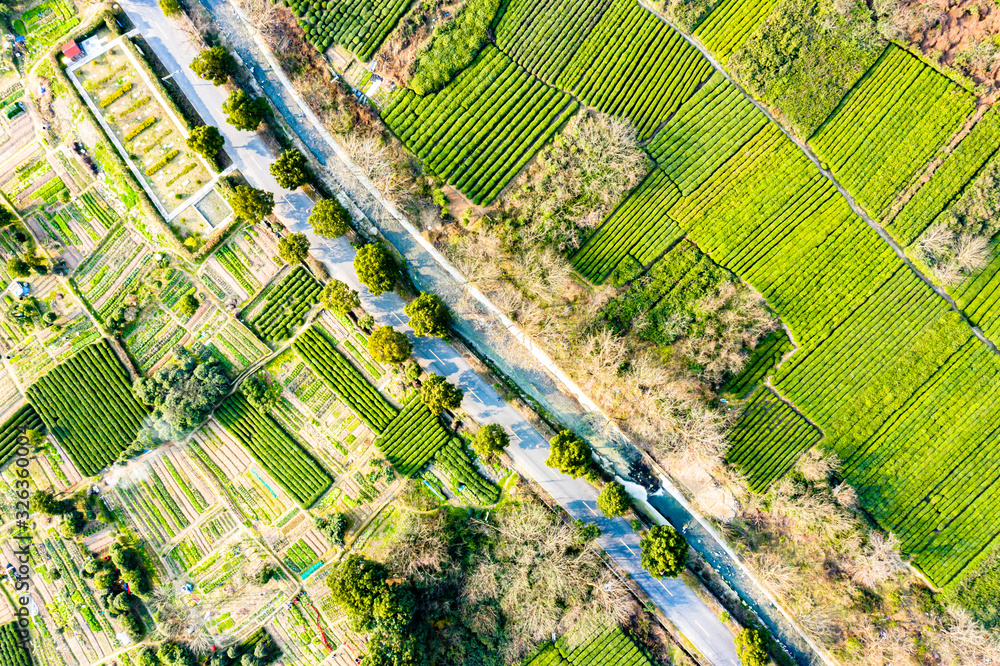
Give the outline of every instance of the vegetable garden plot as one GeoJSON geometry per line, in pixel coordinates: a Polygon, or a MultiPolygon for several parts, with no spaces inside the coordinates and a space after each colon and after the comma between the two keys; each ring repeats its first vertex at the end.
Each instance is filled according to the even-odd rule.
{"type": "Polygon", "coordinates": [[[497,46],[519,64],[549,84],[554,84],[583,42],[611,4],[612,0],[512,0],[503,10],[502,16],[496,27],[495,33],[497,46]]]}
{"type": "Polygon", "coordinates": [[[457,438],[451,438],[446,445],[435,454],[435,467],[444,472],[451,478],[453,487],[459,492],[468,494],[477,504],[485,506],[495,504],[500,498],[500,488],[490,480],[483,478],[474,465],[473,458],[457,438]]]}
{"type": "Polygon", "coordinates": [[[330,486],[334,479],[289,435],[267,414],[262,413],[248,403],[240,393],[234,393],[216,411],[217,418],[282,488],[302,506],[307,508],[316,502],[330,486]]]}
{"type": "Polygon", "coordinates": [[[783,357],[795,347],[784,330],[779,329],[770,333],[760,341],[741,372],[730,378],[723,387],[722,391],[741,397],[748,395],[761,381],[777,367],[783,357]]]}
{"type": "Polygon", "coordinates": [[[272,342],[283,340],[290,336],[295,329],[302,324],[307,313],[318,302],[321,285],[305,268],[299,265],[276,285],[271,285],[263,295],[264,304],[260,309],[247,323],[264,339],[272,342]]]}
{"type": "Polygon", "coordinates": [[[131,392],[131,384],[125,371],[107,344],[102,342],[90,345],[34,383],[27,391],[27,397],[38,411],[46,425],[64,447],[76,466],[84,476],[94,475],[114,461],[122,450],[132,443],[147,413],[131,392]]]}
{"type": "Polygon", "coordinates": [[[694,35],[723,63],[737,50],[777,4],[779,0],[722,0],[694,31],[694,35]]]}
{"type": "Polygon", "coordinates": [[[557,80],[556,85],[575,94],[581,102],[607,113],[627,117],[636,128],[638,136],[643,139],[650,137],[658,126],[670,117],[694,91],[698,84],[707,79],[713,70],[711,64],[678,33],[634,0],[615,0],[557,80]]]}
{"type": "Polygon", "coordinates": [[[375,443],[386,457],[401,474],[411,476],[417,472],[448,442],[449,434],[440,422],[418,398],[413,398],[389,425],[375,443]]]}
{"type": "Polygon", "coordinates": [[[640,264],[645,265],[652,261],[670,245],[682,236],[680,228],[665,212],[682,196],[678,188],[661,169],[654,169],[639,185],[587,240],[571,259],[574,266],[582,275],[595,282],[603,282],[608,276],[630,252],[640,264]]]}
{"type": "Polygon", "coordinates": [[[334,44],[339,44],[352,51],[364,62],[370,59],[388,36],[411,4],[411,0],[282,0],[299,18],[299,24],[304,30],[307,38],[318,50],[324,51],[334,44]]]}
{"type": "Polygon", "coordinates": [[[772,483],[789,471],[801,454],[816,444],[823,435],[768,387],[762,387],[757,390],[739,418],[730,435],[731,445],[726,457],[729,462],[738,466],[746,474],[751,490],[762,493],[772,483]]]}
{"type": "Polygon", "coordinates": [[[974,110],[975,97],[901,48],[890,45],[881,57],[812,136],[809,141],[818,157],[827,163],[839,181],[872,216],[880,216],[892,199],[927,163],[933,155],[962,125],[974,110]]]}
{"type": "Polygon", "coordinates": [[[28,651],[23,648],[19,635],[15,627],[17,621],[13,621],[0,626],[0,666],[31,666],[32,660],[28,651]]]}
{"type": "Polygon", "coordinates": [[[478,204],[488,205],[537,152],[565,123],[579,106],[568,94],[541,83],[495,47],[488,45],[473,64],[463,71],[441,91],[422,97],[407,89],[398,94],[383,119],[410,151],[418,155],[429,170],[446,180],[478,204]]]}
{"type": "Polygon", "coordinates": [[[0,426],[0,466],[4,465],[14,454],[17,447],[17,439],[23,429],[40,429],[43,425],[40,415],[36,411],[30,403],[26,403],[0,426]]]}
{"type": "Polygon", "coordinates": [[[376,432],[383,432],[396,416],[396,410],[336,348],[334,344],[315,326],[303,332],[293,345],[295,349],[309,365],[341,398],[364,422],[376,432]]]}
{"type": "Polygon", "coordinates": [[[907,245],[914,241],[950,203],[954,201],[995,153],[1000,142],[1000,114],[991,108],[979,121],[938,168],[934,172],[928,182],[922,185],[896,216],[886,224],[886,228],[896,240],[907,245]]]}
{"type": "Polygon", "coordinates": [[[737,88],[720,73],[714,72],[711,77],[678,111],[654,137],[648,147],[649,152],[684,195],[689,194],[769,122],[767,117],[737,88]]]}

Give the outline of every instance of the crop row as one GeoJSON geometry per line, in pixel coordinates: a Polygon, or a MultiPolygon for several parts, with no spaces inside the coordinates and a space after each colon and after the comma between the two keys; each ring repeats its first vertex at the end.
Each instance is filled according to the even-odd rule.
{"type": "Polygon", "coordinates": [[[1000,114],[990,109],[934,172],[929,181],[918,190],[898,214],[885,227],[900,242],[907,245],[913,242],[951,202],[955,200],[966,186],[995,153],[1000,142],[1000,114]]]}
{"type": "Polygon", "coordinates": [[[238,247],[233,244],[225,244],[215,255],[218,260],[227,271],[236,279],[238,283],[246,292],[249,296],[253,296],[260,287],[260,283],[252,271],[242,260],[237,254],[242,255],[242,251],[238,247]]]}
{"type": "Polygon", "coordinates": [[[351,363],[338,352],[335,346],[316,327],[312,327],[299,336],[294,344],[294,348],[327,385],[334,390],[347,405],[368,425],[376,432],[383,432],[396,416],[397,412],[351,363]]]}
{"type": "Polygon", "coordinates": [[[436,416],[418,399],[414,397],[389,425],[375,443],[386,457],[401,474],[411,476],[415,474],[447,443],[449,435],[436,416]]]}
{"type": "Polygon", "coordinates": [[[949,79],[899,47],[890,45],[879,60],[850,92],[809,140],[819,158],[828,163],[839,181],[871,215],[880,215],[894,197],[927,162],[939,147],[949,139],[975,109],[975,98],[949,79]]]}
{"type": "Polygon", "coordinates": [[[469,454],[457,438],[451,438],[434,456],[435,466],[445,472],[451,477],[453,486],[460,492],[465,492],[472,496],[478,505],[493,505],[500,499],[500,489],[491,481],[483,478],[477,471],[469,454]]]}
{"type": "Polygon", "coordinates": [[[23,430],[31,429],[40,430],[43,425],[41,418],[30,403],[24,403],[0,428],[0,465],[5,464],[10,457],[14,454],[17,447],[17,439],[23,430]]]}
{"type": "Polygon", "coordinates": [[[505,8],[495,31],[496,45],[523,67],[549,84],[554,84],[583,42],[611,4],[611,0],[513,0],[505,8]]]}
{"type": "Polygon", "coordinates": [[[660,124],[669,118],[678,108],[712,72],[712,65],[683,36],[633,0],[614,0],[558,79],[556,85],[575,94],[581,102],[609,114],[626,116],[631,121],[641,139],[648,138],[660,124]]]}
{"type": "Polygon", "coordinates": [[[681,106],[679,110],[655,136],[648,147],[649,152],[685,196],[691,192],[744,145],[748,140],[768,123],[767,117],[737,88],[720,73],[715,72],[705,84],[681,106]]]}
{"type": "Polygon", "coordinates": [[[301,505],[307,508],[317,501],[332,483],[332,478],[317,462],[268,415],[261,412],[249,404],[241,394],[235,392],[216,411],[217,418],[250,453],[259,464],[301,505]]]}
{"type": "Polygon", "coordinates": [[[721,61],[725,62],[744,42],[754,30],[767,16],[778,2],[778,0],[722,0],[692,33],[721,61]]]}
{"type": "Polygon", "coordinates": [[[145,411],[135,398],[126,374],[106,343],[98,343],[85,348],[65,362],[59,365],[29,388],[27,394],[49,429],[65,448],[80,471],[86,476],[95,474],[115,460],[120,452],[133,441],[146,415],[145,411]]]}
{"type": "Polygon", "coordinates": [[[602,282],[615,268],[624,257],[631,252],[642,265],[651,261],[682,235],[676,223],[666,216],[666,212],[680,197],[680,191],[661,169],[654,169],[623,203],[617,208],[575,254],[571,260],[576,270],[593,281],[602,282]]]}
{"type": "Polygon", "coordinates": [[[755,394],[736,423],[730,436],[731,446],[727,454],[727,461],[740,467],[747,476],[750,488],[756,492],[761,492],[790,469],[799,456],[818,442],[822,435],[790,406],[778,398],[768,387],[761,387],[755,394]]]}
{"type": "Polygon", "coordinates": [[[298,266],[277,284],[271,287],[265,297],[265,303],[258,313],[248,322],[263,339],[273,341],[280,341],[290,336],[293,330],[301,324],[309,310],[318,302],[321,285],[303,266],[298,266]]]}
{"type": "Polygon", "coordinates": [[[161,460],[169,473],[177,485],[189,500],[197,513],[202,513],[207,506],[204,498],[200,492],[192,486],[191,482],[186,475],[182,475],[171,460],[165,455],[161,460]]]}
{"type": "Polygon", "coordinates": [[[384,117],[387,124],[409,149],[423,160],[426,167],[446,180],[479,204],[488,205],[575,111],[578,106],[568,94],[541,83],[495,47],[488,45],[470,67],[463,71],[441,91],[422,97],[408,90],[398,95],[384,117]]]}
{"type": "Polygon", "coordinates": [[[113,210],[102,202],[99,203],[95,194],[91,192],[86,192],[80,195],[80,199],[83,203],[85,209],[107,229],[111,229],[115,222],[117,217],[113,210]]]}

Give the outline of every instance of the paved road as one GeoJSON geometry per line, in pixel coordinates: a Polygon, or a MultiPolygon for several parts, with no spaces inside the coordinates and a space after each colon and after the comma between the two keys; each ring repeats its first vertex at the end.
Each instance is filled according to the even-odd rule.
{"type": "MultiPolygon", "coordinates": [[[[198,51],[188,35],[174,22],[165,20],[153,0],[123,0],[122,5],[204,119],[218,126],[226,138],[226,148],[236,165],[253,186],[276,192],[276,214],[289,229],[309,236],[313,254],[325,264],[331,275],[358,289],[365,309],[381,324],[390,324],[412,336],[415,356],[424,368],[445,376],[466,392],[462,407],[479,422],[498,422],[513,433],[513,445],[507,450],[517,465],[537,482],[574,517],[596,524],[602,529],[601,545],[616,562],[627,571],[671,620],[712,664],[738,666],[732,635],[711,610],[688,586],[677,580],[656,581],[639,564],[639,538],[624,519],[605,519],[596,508],[597,490],[584,481],[571,479],[544,466],[549,444],[514,408],[507,404],[473,369],[455,349],[439,339],[414,337],[403,309],[404,303],[394,292],[375,297],[358,281],[352,266],[355,250],[346,239],[327,239],[314,235],[306,222],[312,203],[302,192],[290,192],[279,187],[266,169],[271,158],[263,142],[251,133],[239,131],[227,124],[220,108],[226,97],[221,90],[197,78],[187,67],[198,51]]],[[[341,163],[337,180],[349,171],[341,163]]],[[[302,138],[314,149],[308,133],[302,138]]],[[[330,150],[327,160],[337,160],[330,150]]]]}

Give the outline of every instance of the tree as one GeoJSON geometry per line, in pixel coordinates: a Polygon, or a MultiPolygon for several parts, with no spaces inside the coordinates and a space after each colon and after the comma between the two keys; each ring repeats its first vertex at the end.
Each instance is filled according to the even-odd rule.
{"type": "Polygon", "coordinates": [[[311,175],[306,158],[298,149],[286,149],[277,160],[270,165],[270,172],[282,188],[293,190],[309,182],[311,175]]]}
{"type": "Polygon", "coordinates": [[[159,5],[165,17],[171,18],[179,15],[182,11],[178,0],[159,0],[159,5]]]}
{"type": "Polygon", "coordinates": [[[133,385],[133,391],[139,400],[152,407],[152,429],[161,440],[177,439],[202,422],[216,403],[228,393],[229,382],[220,363],[215,360],[199,363],[179,344],[173,351],[179,365],[171,367],[163,367],[152,376],[138,378],[133,385]]]}
{"type": "Polygon", "coordinates": [[[251,377],[242,385],[241,390],[249,403],[262,413],[267,414],[277,402],[279,391],[273,389],[264,381],[256,377],[251,377]]]}
{"type": "Polygon", "coordinates": [[[16,218],[13,212],[5,205],[0,205],[0,228],[6,228],[16,221],[16,218]]]}
{"type": "Polygon", "coordinates": [[[224,85],[235,71],[236,65],[235,61],[225,48],[221,46],[214,46],[201,52],[192,62],[190,67],[201,79],[210,81],[216,86],[224,85]]]}
{"type": "Polygon", "coordinates": [[[211,163],[215,163],[215,157],[224,145],[225,140],[217,127],[209,125],[202,125],[193,128],[187,139],[187,144],[188,148],[200,154],[204,157],[211,163]]]}
{"type": "Polygon", "coordinates": [[[472,440],[472,448],[479,457],[485,461],[490,461],[495,459],[510,443],[510,439],[506,431],[498,424],[487,424],[479,428],[472,440]]]}
{"type": "Polygon", "coordinates": [[[337,545],[343,546],[346,533],[348,526],[348,522],[346,518],[343,514],[335,512],[327,518],[323,518],[317,521],[317,529],[333,543],[337,545]]]}
{"type": "Polygon", "coordinates": [[[392,290],[398,277],[396,265],[390,253],[380,244],[373,243],[364,246],[357,251],[353,264],[354,269],[361,283],[367,286],[371,293],[376,296],[392,290]]]}
{"type": "Polygon", "coordinates": [[[179,310],[184,316],[189,317],[196,313],[200,305],[200,303],[196,297],[192,294],[185,294],[180,300],[178,304],[179,310]]]}
{"type": "Polygon", "coordinates": [[[272,193],[243,185],[238,185],[229,201],[237,217],[251,224],[259,223],[272,213],[274,208],[274,197],[272,193]]]}
{"type": "Polygon", "coordinates": [[[677,577],[683,571],[688,551],[688,545],[685,539],[670,525],[653,526],[640,542],[642,552],[641,557],[641,564],[654,578],[677,577]]]}
{"type": "Polygon", "coordinates": [[[389,571],[383,564],[352,553],[338,565],[332,575],[327,577],[333,600],[343,608],[353,628],[357,631],[370,630],[375,623],[375,602],[388,593],[388,583],[389,571]]]}
{"type": "Polygon", "coordinates": [[[18,257],[11,257],[7,263],[7,267],[8,273],[14,277],[21,278],[30,276],[30,266],[22,259],[18,257]]]}
{"type": "Polygon", "coordinates": [[[368,351],[377,362],[384,363],[403,363],[410,357],[412,350],[412,345],[406,335],[397,331],[390,326],[386,325],[376,329],[370,337],[368,343],[368,351]]]}
{"type": "Polygon", "coordinates": [[[94,585],[97,590],[105,590],[109,589],[116,579],[115,572],[111,569],[103,569],[95,573],[94,578],[94,585]]]}
{"type": "Polygon", "coordinates": [[[569,431],[564,430],[557,434],[550,442],[551,449],[550,454],[546,461],[546,465],[575,478],[585,475],[592,467],[591,449],[588,445],[569,431]]]}
{"type": "Polygon", "coordinates": [[[142,647],[139,651],[137,660],[138,666],[158,666],[158,662],[155,651],[148,647],[142,647]]]}
{"type": "Polygon", "coordinates": [[[735,643],[738,656],[743,666],[765,666],[768,662],[768,656],[764,648],[764,642],[760,631],[755,629],[745,628],[739,632],[735,638],[735,643]]]}
{"type": "Polygon", "coordinates": [[[449,382],[442,376],[432,373],[422,384],[420,390],[420,399],[434,415],[438,415],[444,411],[457,409],[460,405],[464,395],[462,390],[449,382]]]}
{"type": "Polygon", "coordinates": [[[133,612],[129,611],[122,614],[118,617],[119,621],[131,640],[137,642],[142,639],[145,634],[145,628],[143,624],[133,612]]]}
{"type": "Polygon", "coordinates": [[[310,244],[308,238],[302,233],[294,233],[281,238],[278,243],[278,253],[281,259],[287,263],[292,264],[302,263],[308,255],[310,244]]]}
{"type": "Polygon", "coordinates": [[[451,319],[451,315],[447,307],[438,295],[422,291],[415,300],[405,306],[404,311],[410,317],[409,324],[418,336],[432,335],[438,337],[445,337],[448,332],[448,325],[451,319]]]}
{"type": "Polygon", "coordinates": [[[227,117],[227,122],[238,129],[246,131],[256,131],[261,123],[266,117],[268,108],[266,99],[262,97],[254,98],[240,88],[230,93],[222,108],[227,117]]]}
{"type": "Polygon", "coordinates": [[[335,198],[321,199],[314,207],[309,217],[308,221],[315,233],[328,238],[338,238],[344,236],[350,229],[351,216],[348,210],[335,198]]]}
{"type": "Polygon", "coordinates": [[[598,497],[597,502],[598,509],[606,516],[610,518],[622,516],[627,512],[631,505],[631,498],[622,484],[612,480],[605,484],[598,497]]]}
{"type": "Polygon", "coordinates": [[[345,316],[354,309],[360,307],[361,302],[357,291],[352,289],[345,282],[334,279],[327,283],[324,287],[320,294],[320,301],[325,308],[340,315],[345,316]]]}
{"type": "Polygon", "coordinates": [[[276,577],[277,571],[275,567],[269,564],[264,564],[254,575],[254,583],[259,586],[263,586],[264,585],[276,577]]]}
{"type": "Polygon", "coordinates": [[[37,490],[32,494],[30,502],[31,508],[44,514],[49,516],[60,515],[64,510],[63,503],[56,499],[52,493],[44,490],[37,490]]]}

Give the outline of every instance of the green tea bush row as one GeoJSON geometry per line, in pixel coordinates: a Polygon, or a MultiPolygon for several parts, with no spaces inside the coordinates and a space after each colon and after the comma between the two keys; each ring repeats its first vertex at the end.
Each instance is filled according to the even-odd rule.
{"type": "Polygon", "coordinates": [[[324,382],[370,427],[376,432],[383,432],[397,415],[395,409],[336,348],[334,344],[320,331],[314,326],[303,332],[296,340],[293,345],[295,349],[324,382]]]}
{"type": "Polygon", "coordinates": [[[292,331],[302,324],[307,313],[319,301],[319,294],[322,288],[319,282],[302,266],[297,266],[265,295],[266,300],[264,306],[248,323],[263,339],[271,341],[280,341],[290,336],[292,331]]]}
{"type": "Polygon", "coordinates": [[[389,425],[375,443],[386,457],[400,473],[406,476],[413,476],[448,442],[449,435],[436,416],[418,399],[414,397],[389,425]]]}
{"type": "Polygon", "coordinates": [[[281,485],[283,489],[303,507],[307,508],[316,502],[332,484],[333,480],[320,464],[275,422],[269,414],[264,414],[249,404],[241,393],[234,393],[216,410],[216,417],[251,454],[267,473],[281,485]]]}
{"type": "Polygon", "coordinates": [[[722,0],[693,33],[720,61],[725,62],[733,52],[739,49],[742,44],[778,3],[778,0],[722,0]]]}

